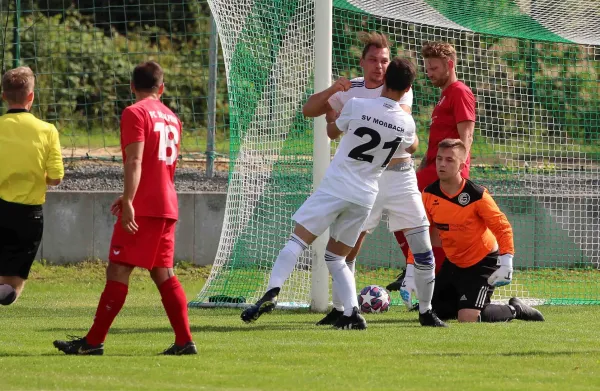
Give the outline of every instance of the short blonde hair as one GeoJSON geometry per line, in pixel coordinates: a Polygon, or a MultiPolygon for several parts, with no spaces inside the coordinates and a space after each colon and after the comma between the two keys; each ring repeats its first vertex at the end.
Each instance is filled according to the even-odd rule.
{"type": "Polygon", "coordinates": [[[1,85],[4,96],[9,103],[25,103],[28,95],[33,91],[35,83],[35,77],[33,71],[28,67],[23,66],[21,67],[15,68],[8,71],[3,75],[1,85]]]}
{"type": "Polygon", "coordinates": [[[457,57],[455,48],[450,44],[446,42],[427,42],[423,47],[421,53],[424,59],[435,58],[450,60],[456,63],[457,57]]]}
{"type": "Polygon", "coordinates": [[[460,139],[456,139],[446,138],[438,143],[438,150],[445,149],[451,149],[455,148],[459,150],[460,155],[463,159],[467,159],[466,158],[467,153],[465,144],[460,139]]]}

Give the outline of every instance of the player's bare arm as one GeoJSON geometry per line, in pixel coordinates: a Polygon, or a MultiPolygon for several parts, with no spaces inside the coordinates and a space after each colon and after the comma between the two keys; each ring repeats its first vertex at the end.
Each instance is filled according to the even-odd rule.
{"type": "Polygon", "coordinates": [[[141,166],[144,146],[144,142],[134,142],[125,147],[126,160],[124,164],[124,188],[121,207],[122,209],[121,219],[123,228],[130,233],[137,233],[138,227],[135,221],[135,212],[133,206],[133,200],[137,191],[140,181],[142,170],[141,166]]]}
{"type": "Polygon", "coordinates": [[[418,150],[419,142],[418,136],[415,133],[415,140],[413,144],[409,147],[405,149],[406,151],[407,152],[411,154],[417,151],[418,150]]]}
{"type": "Polygon", "coordinates": [[[400,104],[400,106],[406,113],[411,114],[412,114],[412,110],[410,106],[405,104],[400,104]]]}
{"type": "Polygon", "coordinates": [[[328,123],[333,122],[339,117],[340,113],[336,111],[333,109],[332,109],[326,113],[326,122],[328,123]]]}
{"type": "Polygon", "coordinates": [[[327,124],[327,134],[330,139],[333,140],[337,139],[343,132],[338,128],[336,123],[335,122],[331,122],[327,124]]]}
{"type": "Polygon", "coordinates": [[[457,129],[461,140],[465,145],[468,154],[470,153],[473,140],[475,123],[472,121],[463,121],[457,124],[457,129]]]}
{"type": "Polygon", "coordinates": [[[303,107],[302,110],[303,115],[307,117],[317,117],[330,112],[334,110],[328,102],[329,98],[338,92],[350,90],[351,83],[348,79],[341,77],[334,82],[330,87],[318,93],[311,95],[303,107]]]}

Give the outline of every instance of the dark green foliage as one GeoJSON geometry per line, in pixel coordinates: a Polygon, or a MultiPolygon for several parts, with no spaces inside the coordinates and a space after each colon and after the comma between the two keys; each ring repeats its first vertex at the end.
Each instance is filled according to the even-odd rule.
{"type": "MultiPolygon", "coordinates": [[[[21,64],[30,66],[37,75],[35,114],[56,124],[63,131],[117,131],[120,112],[134,100],[129,87],[130,74],[135,64],[150,59],[158,61],[165,70],[166,91],[162,101],[179,115],[187,131],[204,131],[206,124],[210,23],[207,2],[167,2],[161,3],[124,1],[125,8],[111,1],[77,1],[74,5],[64,1],[39,1],[34,4],[27,2],[22,6],[21,27],[21,64]]],[[[217,105],[219,127],[226,127],[229,121],[224,68],[220,57],[217,105]]],[[[2,49],[8,69],[12,63],[12,50],[13,12],[10,13],[6,44],[2,49]]],[[[0,19],[6,21],[6,13],[2,13],[0,19]]]]}

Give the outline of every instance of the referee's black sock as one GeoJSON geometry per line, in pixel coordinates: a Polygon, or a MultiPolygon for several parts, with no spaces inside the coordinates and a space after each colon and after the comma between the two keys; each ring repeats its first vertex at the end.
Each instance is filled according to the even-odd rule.
{"type": "Polygon", "coordinates": [[[16,299],[17,295],[15,290],[11,285],[5,284],[0,284],[0,304],[3,305],[9,305],[13,303],[16,299]]]}
{"type": "Polygon", "coordinates": [[[516,315],[516,311],[514,307],[507,305],[489,304],[480,312],[480,322],[506,322],[515,319],[516,315]]]}

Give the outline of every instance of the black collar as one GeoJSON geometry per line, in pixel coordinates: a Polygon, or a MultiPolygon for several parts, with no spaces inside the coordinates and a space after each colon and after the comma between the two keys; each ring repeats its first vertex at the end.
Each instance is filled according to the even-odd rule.
{"type": "Polygon", "coordinates": [[[15,109],[11,109],[7,111],[7,114],[21,113],[25,113],[30,112],[26,109],[21,108],[17,108],[15,109]]]}

